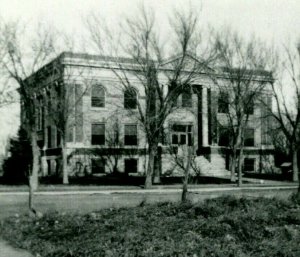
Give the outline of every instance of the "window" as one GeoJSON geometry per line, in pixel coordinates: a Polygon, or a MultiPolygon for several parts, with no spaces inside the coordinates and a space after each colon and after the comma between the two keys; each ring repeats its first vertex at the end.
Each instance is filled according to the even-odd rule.
{"type": "Polygon", "coordinates": [[[43,102],[41,98],[40,97],[38,101],[37,114],[37,128],[39,131],[43,129],[44,123],[44,113],[43,102]]]}
{"type": "Polygon", "coordinates": [[[48,126],[47,129],[47,134],[48,144],[48,148],[51,148],[52,146],[52,141],[51,143],[52,135],[51,126],[48,126]]]}
{"type": "Polygon", "coordinates": [[[248,129],[245,129],[244,142],[244,146],[254,146],[254,129],[250,128],[246,128],[248,129]]]}
{"type": "Polygon", "coordinates": [[[131,159],[125,159],[124,162],[124,170],[126,174],[131,173],[137,173],[138,171],[138,160],[133,158],[129,158],[131,159]]]}
{"type": "Polygon", "coordinates": [[[91,102],[91,106],[94,107],[105,107],[105,91],[103,87],[99,85],[94,85],[92,88],[91,102]]]}
{"type": "Polygon", "coordinates": [[[219,126],[219,132],[218,145],[221,146],[229,146],[230,134],[229,128],[227,127],[219,126]]]}
{"type": "Polygon", "coordinates": [[[56,129],[56,133],[57,131],[56,136],[56,142],[58,148],[61,144],[61,133],[59,129],[56,129]]]}
{"type": "Polygon", "coordinates": [[[171,141],[172,145],[187,145],[191,146],[193,145],[192,132],[192,125],[173,124],[171,130],[171,141]]]}
{"type": "Polygon", "coordinates": [[[255,158],[245,158],[244,161],[244,172],[254,172],[255,170],[255,158]]]}
{"type": "Polygon", "coordinates": [[[246,114],[250,115],[254,113],[254,103],[253,99],[249,100],[249,103],[246,104],[245,109],[245,114],[246,114]]]}
{"type": "Polygon", "coordinates": [[[221,113],[228,113],[229,109],[229,98],[228,93],[224,92],[220,92],[218,100],[218,112],[221,113]]]}
{"type": "Polygon", "coordinates": [[[137,94],[135,90],[136,89],[130,88],[129,88],[124,91],[124,108],[127,109],[136,109],[137,107],[137,94]]]}
{"type": "Polygon", "coordinates": [[[92,159],[92,174],[101,174],[105,173],[106,160],[104,159],[92,159]]]}
{"type": "Polygon", "coordinates": [[[190,91],[185,91],[187,92],[182,93],[181,98],[182,96],[182,107],[184,107],[188,108],[192,107],[192,95],[190,91]]]}
{"type": "Polygon", "coordinates": [[[137,125],[125,125],[124,130],[124,144],[129,146],[132,145],[136,145],[138,144],[137,137],[137,125]]]}
{"type": "Polygon", "coordinates": [[[105,124],[92,124],[92,132],[91,141],[92,145],[105,145],[105,124]]]}

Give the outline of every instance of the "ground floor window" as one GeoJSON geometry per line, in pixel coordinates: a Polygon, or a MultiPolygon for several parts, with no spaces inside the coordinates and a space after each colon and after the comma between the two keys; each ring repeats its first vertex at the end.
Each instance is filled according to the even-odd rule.
{"type": "Polygon", "coordinates": [[[218,144],[220,146],[224,146],[228,147],[230,142],[230,131],[228,127],[219,126],[218,144]]]}
{"type": "Polygon", "coordinates": [[[193,144],[193,139],[192,134],[193,136],[192,129],[192,125],[174,124],[173,124],[171,128],[171,141],[172,145],[187,145],[192,146],[193,144]]]}
{"type": "Polygon", "coordinates": [[[92,159],[92,174],[98,174],[105,173],[106,160],[104,159],[92,159]]]}
{"type": "Polygon", "coordinates": [[[255,158],[245,158],[244,161],[244,172],[255,172],[255,158]]]}
{"type": "Polygon", "coordinates": [[[138,159],[132,158],[128,158],[130,159],[125,159],[124,162],[124,167],[125,173],[137,173],[138,171],[138,159]]]}

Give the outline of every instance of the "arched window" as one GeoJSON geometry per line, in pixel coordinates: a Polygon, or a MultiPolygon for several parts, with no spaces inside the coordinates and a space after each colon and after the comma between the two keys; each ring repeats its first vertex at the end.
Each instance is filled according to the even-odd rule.
{"type": "Polygon", "coordinates": [[[137,105],[137,93],[134,88],[129,88],[124,91],[124,108],[127,109],[136,109],[137,105]]]}
{"type": "Polygon", "coordinates": [[[105,89],[100,85],[95,85],[92,87],[91,102],[91,106],[94,107],[105,107],[105,89]]]}

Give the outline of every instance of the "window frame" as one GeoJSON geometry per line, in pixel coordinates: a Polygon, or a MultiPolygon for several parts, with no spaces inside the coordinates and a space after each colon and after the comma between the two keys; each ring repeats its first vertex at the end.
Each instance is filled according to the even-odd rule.
{"type": "Polygon", "coordinates": [[[222,113],[227,114],[229,113],[229,94],[226,92],[220,91],[219,95],[218,96],[218,104],[217,102],[218,106],[217,107],[218,113],[222,113]],[[225,100],[223,99],[226,98],[225,100]]]}
{"type": "Polygon", "coordinates": [[[255,103],[254,99],[251,99],[247,105],[248,106],[244,106],[248,108],[245,109],[245,114],[248,115],[253,115],[254,113],[255,107],[255,103]]]}
{"type": "Polygon", "coordinates": [[[193,108],[193,95],[191,91],[192,90],[187,90],[181,93],[181,107],[184,108],[193,108]],[[185,97],[188,96],[187,98],[185,97]]]}
{"type": "Polygon", "coordinates": [[[246,157],[245,156],[243,163],[243,171],[246,172],[251,172],[255,173],[256,171],[256,158],[246,157]],[[253,161],[253,163],[249,164],[250,163],[246,164],[246,161],[253,161]],[[248,169],[248,167],[253,167],[253,169],[248,169]]]}
{"type": "Polygon", "coordinates": [[[95,84],[92,86],[91,93],[91,97],[90,99],[91,103],[91,107],[94,108],[105,108],[106,106],[106,90],[104,86],[100,84],[95,84]],[[96,89],[97,87],[99,91],[103,92],[103,95],[101,96],[93,96],[93,90],[96,89]],[[93,104],[93,100],[99,101],[100,105],[102,104],[102,106],[98,106],[93,104]]]}
{"type": "Polygon", "coordinates": [[[105,146],[106,144],[106,124],[104,123],[91,123],[91,145],[93,145],[98,146],[96,145],[105,146]],[[100,125],[104,126],[104,134],[93,134],[93,126],[98,126],[96,125],[100,125]],[[103,140],[102,138],[103,143],[99,143],[101,144],[95,142],[95,140],[98,141],[95,138],[93,141],[93,136],[103,136],[103,140]],[[94,142],[96,143],[93,143],[94,142]]]}
{"type": "Polygon", "coordinates": [[[91,174],[93,175],[106,174],[106,172],[107,160],[104,158],[91,158],[91,174]],[[97,162],[102,162],[103,166],[102,168],[104,169],[99,172],[94,172],[95,166],[100,167],[99,165],[94,165],[97,164],[97,162]]]}
{"type": "Polygon", "coordinates": [[[124,124],[124,146],[138,146],[139,143],[138,138],[138,125],[136,124],[124,124]],[[135,126],[136,130],[136,134],[134,135],[133,135],[126,133],[126,127],[130,127],[128,126],[135,126]],[[136,143],[134,144],[128,144],[128,140],[129,141],[131,140],[127,137],[132,137],[134,136],[137,138],[135,139],[136,143]]]}
{"type": "Polygon", "coordinates": [[[253,128],[245,128],[244,135],[244,146],[247,147],[254,147],[255,145],[255,129],[253,128]],[[251,132],[251,135],[253,135],[253,138],[251,137],[246,137],[247,133],[247,131],[254,131],[253,132],[253,133],[251,132]],[[250,144],[246,143],[249,142],[247,141],[253,142],[251,141],[249,140],[253,140],[253,141],[254,142],[250,144]]]}
{"type": "Polygon", "coordinates": [[[126,88],[123,93],[123,103],[124,109],[129,110],[136,110],[138,105],[138,94],[136,89],[132,87],[128,87],[130,88],[126,88]],[[135,97],[133,97],[133,92],[135,95],[135,97]],[[131,93],[132,95],[130,98],[129,96],[131,93]],[[127,93],[128,95],[126,95],[127,93]]]}
{"type": "Polygon", "coordinates": [[[132,174],[137,174],[138,172],[139,159],[138,158],[134,158],[135,157],[131,158],[124,158],[124,172],[125,174],[129,174],[134,173],[132,174]],[[131,161],[136,161],[136,165],[133,166],[136,166],[136,170],[132,172],[128,172],[128,168],[126,168],[126,162],[130,162],[131,161]]]}
{"type": "Polygon", "coordinates": [[[170,125],[170,139],[171,145],[176,146],[180,145],[184,145],[193,146],[194,144],[194,140],[193,142],[194,136],[193,124],[188,123],[173,123],[171,124],[170,125]],[[177,143],[174,143],[174,139],[177,138],[177,143]],[[184,142],[183,142],[182,138],[185,138],[184,142]],[[177,129],[174,130],[174,126],[176,128],[177,126],[177,129]]]}
{"type": "Polygon", "coordinates": [[[230,145],[230,128],[227,126],[223,126],[219,125],[218,128],[218,146],[225,147],[229,147],[230,145]],[[227,145],[226,143],[224,144],[221,142],[227,142],[227,145]],[[227,140],[223,138],[227,138],[229,140],[225,141],[227,140]]]}

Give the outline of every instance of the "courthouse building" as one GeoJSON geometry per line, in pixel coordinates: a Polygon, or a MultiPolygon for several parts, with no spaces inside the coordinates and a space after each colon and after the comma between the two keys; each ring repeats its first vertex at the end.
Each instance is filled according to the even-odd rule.
{"type": "MultiPolygon", "coordinates": [[[[62,159],[62,150],[68,154],[68,170],[70,176],[79,176],[88,174],[97,175],[106,174],[116,170],[132,175],[144,175],[147,165],[147,142],[143,128],[138,119],[137,101],[142,107],[145,102],[145,94],[144,89],[137,77],[132,75],[131,70],[135,65],[133,60],[125,58],[111,58],[93,55],[65,52],[26,79],[35,85],[38,102],[37,115],[38,142],[41,152],[42,176],[59,175],[62,159]],[[131,88],[124,88],[114,69],[118,70],[120,61],[123,68],[127,66],[126,79],[130,80],[131,88]],[[62,106],[60,97],[65,97],[65,119],[59,119],[59,110],[62,106]],[[58,122],[66,122],[64,131],[65,144],[61,139],[62,131],[57,127],[58,122]]],[[[162,144],[161,149],[167,148],[164,144],[172,145],[192,145],[203,175],[229,175],[229,159],[228,136],[222,132],[228,109],[222,100],[222,95],[211,78],[211,74],[202,72],[192,86],[193,90],[183,92],[174,104],[178,107],[167,118],[165,123],[166,139],[162,144]]],[[[268,137],[269,121],[265,118],[266,108],[258,101],[254,101],[250,112],[248,126],[245,131],[245,142],[243,166],[246,172],[264,172],[268,165],[273,165],[273,147],[268,137]]],[[[271,98],[268,86],[272,81],[271,75],[266,72],[257,72],[255,79],[266,84],[262,94],[271,106],[271,98]]],[[[166,152],[162,151],[162,174],[172,174],[176,170],[169,160],[166,152]]],[[[218,67],[218,75],[221,80],[225,71],[218,67]]]]}

